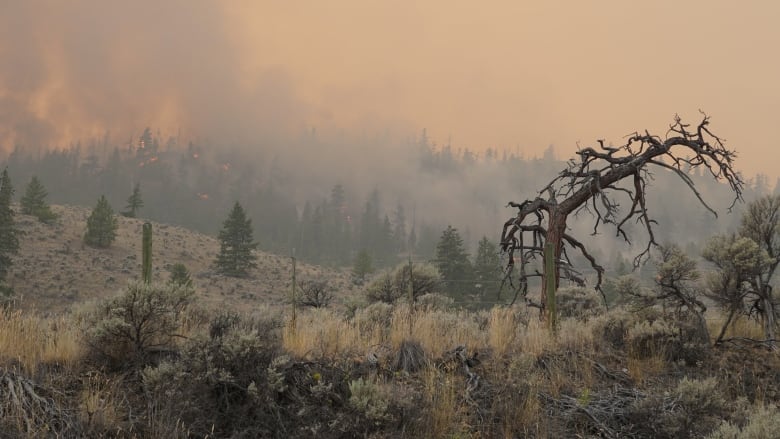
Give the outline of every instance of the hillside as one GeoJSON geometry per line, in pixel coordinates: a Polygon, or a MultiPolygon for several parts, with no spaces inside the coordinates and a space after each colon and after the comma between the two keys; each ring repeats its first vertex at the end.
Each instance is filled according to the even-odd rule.
{"type": "MultiPolygon", "coordinates": [[[[82,239],[91,208],[55,205],[51,208],[61,216],[56,224],[48,225],[38,222],[34,217],[18,214],[15,219],[21,232],[19,252],[7,280],[14,290],[18,307],[49,313],[63,312],[86,301],[112,296],[131,280],[139,278],[141,271],[141,232],[144,219],[118,217],[118,236],[111,248],[95,249],[83,244],[82,239]]],[[[290,291],[292,268],[291,259],[258,251],[258,266],[247,279],[230,278],[214,273],[211,265],[219,250],[218,239],[179,227],[153,222],[153,280],[166,281],[169,277],[169,268],[176,263],[183,263],[191,273],[197,292],[199,303],[209,307],[213,305],[248,311],[260,303],[275,305],[286,303],[290,291]]],[[[297,263],[298,280],[327,279],[337,292],[337,300],[352,293],[352,285],[346,272],[297,263]]]]}

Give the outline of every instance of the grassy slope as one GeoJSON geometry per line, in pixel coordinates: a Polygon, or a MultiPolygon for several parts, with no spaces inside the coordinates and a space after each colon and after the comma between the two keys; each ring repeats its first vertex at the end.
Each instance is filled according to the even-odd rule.
{"type": "MultiPolygon", "coordinates": [[[[113,295],[131,280],[139,277],[141,272],[141,232],[144,220],[118,216],[119,230],[115,243],[109,249],[96,249],[83,245],[82,238],[90,208],[69,206],[53,206],[53,210],[61,216],[54,225],[41,224],[31,216],[17,215],[17,224],[23,233],[20,239],[20,253],[16,256],[8,280],[15,291],[18,307],[25,309],[35,309],[47,313],[57,313],[68,310],[80,303],[113,295]]],[[[153,222],[153,267],[155,280],[164,281],[170,277],[167,268],[176,263],[183,263],[192,275],[198,294],[198,301],[207,307],[225,306],[245,311],[260,303],[273,305],[284,303],[290,291],[291,265],[290,259],[258,251],[258,267],[248,279],[235,279],[214,274],[211,265],[219,250],[219,242],[214,238],[179,227],[153,222]]],[[[326,278],[342,297],[353,292],[346,272],[298,263],[298,279],[326,278]]]]}

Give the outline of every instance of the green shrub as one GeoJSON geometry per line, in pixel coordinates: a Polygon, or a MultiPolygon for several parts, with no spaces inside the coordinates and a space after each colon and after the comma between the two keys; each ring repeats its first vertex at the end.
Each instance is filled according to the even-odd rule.
{"type": "Polygon", "coordinates": [[[630,419],[634,425],[644,433],[640,437],[668,438],[699,437],[705,433],[713,430],[721,419],[726,416],[728,411],[725,398],[719,389],[717,380],[713,378],[701,380],[690,379],[686,377],[681,380],[674,389],[663,394],[650,396],[634,403],[630,409],[630,419]]]}
{"type": "Polygon", "coordinates": [[[780,410],[773,405],[758,407],[754,412],[749,415],[746,425],[740,427],[732,423],[725,421],[721,423],[720,427],[710,434],[706,439],[765,439],[780,438],[780,422],[777,421],[780,416],[780,410]]]}
{"type": "Polygon", "coordinates": [[[369,420],[378,423],[389,418],[388,408],[389,404],[386,397],[377,385],[369,381],[365,381],[361,378],[350,382],[349,387],[350,394],[349,403],[369,420]]]}
{"type": "MultiPolygon", "coordinates": [[[[408,297],[409,293],[410,269],[409,264],[401,264],[391,271],[386,271],[377,276],[367,287],[365,291],[367,299],[371,302],[381,301],[387,303],[393,303],[399,299],[408,297]]],[[[431,264],[423,263],[425,264],[413,264],[411,271],[412,291],[415,299],[426,294],[434,293],[438,287],[440,282],[440,275],[437,269],[431,264]]]]}
{"type": "Polygon", "coordinates": [[[575,318],[579,320],[587,320],[598,315],[603,314],[606,310],[603,299],[595,290],[581,287],[568,287],[558,289],[556,293],[557,309],[561,318],[575,318]]]}

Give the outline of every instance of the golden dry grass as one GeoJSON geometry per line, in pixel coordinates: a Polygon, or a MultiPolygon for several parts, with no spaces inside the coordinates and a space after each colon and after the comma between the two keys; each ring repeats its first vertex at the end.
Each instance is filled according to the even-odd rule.
{"type": "Polygon", "coordinates": [[[494,358],[504,358],[520,353],[525,353],[537,358],[545,353],[562,349],[579,352],[591,352],[595,347],[593,332],[589,325],[572,320],[563,320],[556,336],[551,334],[545,324],[533,317],[527,324],[520,321],[517,309],[497,307],[487,311],[487,325],[480,325],[474,313],[461,310],[439,310],[417,311],[413,313],[410,327],[409,307],[404,303],[391,308],[389,323],[379,319],[374,321],[362,319],[360,313],[355,319],[347,319],[337,311],[326,309],[299,310],[294,328],[289,317],[286,323],[283,338],[283,346],[289,353],[302,358],[347,358],[396,349],[405,339],[418,341],[430,358],[440,358],[447,352],[458,346],[465,346],[468,351],[489,350],[494,358]]]}
{"type": "Polygon", "coordinates": [[[19,365],[26,374],[33,375],[40,365],[55,365],[70,367],[78,363],[82,356],[83,350],[80,340],[81,336],[81,329],[71,320],[65,317],[43,318],[37,314],[20,311],[2,310],[0,314],[0,356],[4,361],[19,365]]]}

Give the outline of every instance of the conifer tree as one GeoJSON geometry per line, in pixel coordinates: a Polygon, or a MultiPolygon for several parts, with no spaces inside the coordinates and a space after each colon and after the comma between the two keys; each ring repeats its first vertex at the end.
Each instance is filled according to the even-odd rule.
{"type": "Polygon", "coordinates": [[[17,253],[19,248],[18,233],[14,220],[14,213],[11,206],[14,190],[6,167],[0,177],[0,280],[4,279],[8,273],[13,262],[11,256],[17,253]]]}
{"type": "Polygon", "coordinates": [[[113,210],[104,195],[101,195],[96,206],[91,213],[87,220],[87,227],[83,242],[90,246],[100,248],[107,248],[112,244],[117,235],[118,223],[113,210]]]}
{"type": "Polygon", "coordinates": [[[180,263],[176,263],[171,267],[169,283],[177,286],[191,288],[193,283],[189,271],[184,264],[180,263]]]}
{"type": "Polygon", "coordinates": [[[134,218],[136,217],[139,209],[144,206],[141,194],[140,187],[140,183],[136,183],[133,190],[132,194],[128,197],[126,206],[125,211],[121,213],[127,217],[134,218]]]}
{"type": "Polygon", "coordinates": [[[465,249],[464,243],[457,229],[449,225],[442,235],[436,247],[436,257],[434,262],[440,273],[446,286],[447,291],[460,295],[465,293],[472,288],[471,282],[473,279],[472,267],[465,249]]]}
{"type": "Polygon", "coordinates": [[[374,270],[371,256],[366,249],[362,249],[356,256],[353,264],[352,275],[354,283],[361,285],[364,283],[368,275],[371,274],[374,270]]]}
{"type": "Polygon", "coordinates": [[[23,214],[35,216],[40,222],[49,223],[55,220],[57,216],[46,202],[45,199],[48,195],[48,193],[40,181],[37,176],[33,176],[26,188],[24,196],[20,199],[21,211],[23,214]]]}
{"type": "Polygon", "coordinates": [[[483,296],[490,291],[497,291],[499,282],[501,281],[502,270],[500,263],[499,253],[497,244],[491,241],[487,237],[483,237],[478,244],[477,253],[474,260],[474,280],[480,287],[480,291],[483,296]]]}
{"type": "Polygon", "coordinates": [[[215,262],[215,267],[219,273],[234,277],[244,277],[248,276],[248,270],[257,266],[256,262],[257,256],[251,252],[259,245],[253,241],[253,233],[251,219],[247,218],[244,210],[240,204],[236,202],[228,217],[223,224],[223,227],[218,236],[220,243],[220,251],[215,262]]]}

